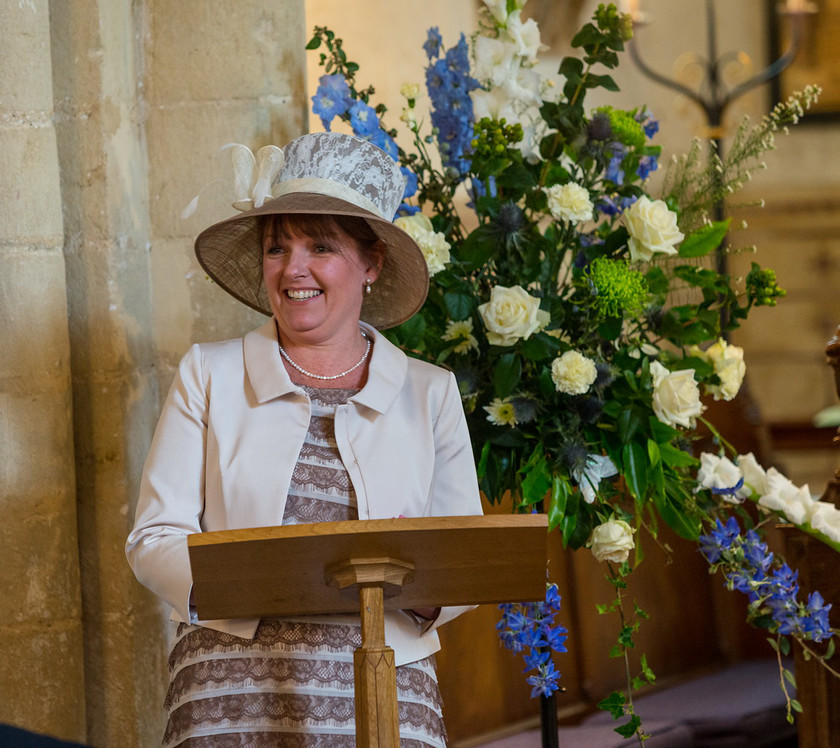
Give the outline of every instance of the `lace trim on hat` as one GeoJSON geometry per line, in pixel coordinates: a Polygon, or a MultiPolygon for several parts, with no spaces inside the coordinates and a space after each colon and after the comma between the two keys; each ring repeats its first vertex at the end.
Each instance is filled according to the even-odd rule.
{"type": "Polygon", "coordinates": [[[381,214],[380,208],[372,201],[359,192],[337,182],[328,179],[317,177],[307,177],[303,178],[287,179],[274,186],[272,191],[275,198],[291,193],[310,192],[340,199],[367,210],[382,218],[387,218],[381,214]]]}

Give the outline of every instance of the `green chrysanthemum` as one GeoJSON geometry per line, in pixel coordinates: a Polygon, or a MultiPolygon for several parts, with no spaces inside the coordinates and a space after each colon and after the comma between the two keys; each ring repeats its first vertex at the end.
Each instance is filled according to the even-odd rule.
{"type": "Polygon", "coordinates": [[[629,147],[640,148],[644,146],[645,142],[645,135],[643,125],[635,119],[632,113],[614,109],[608,105],[604,107],[600,107],[597,111],[605,113],[609,118],[613,136],[621,143],[629,147]]]}
{"type": "Polygon", "coordinates": [[[645,308],[649,294],[648,286],[641,272],[630,268],[626,261],[600,257],[591,262],[587,271],[595,291],[594,306],[606,317],[618,317],[625,313],[638,313],[645,308]]]}

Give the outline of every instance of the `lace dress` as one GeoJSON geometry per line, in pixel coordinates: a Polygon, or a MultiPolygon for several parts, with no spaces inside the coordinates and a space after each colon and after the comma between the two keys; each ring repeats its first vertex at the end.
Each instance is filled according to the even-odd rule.
{"type": "MultiPolygon", "coordinates": [[[[169,716],[163,743],[164,747],[210,748],[280,746],[315,748],[338,748],[355,746],[353,652],[362,643],[358,616],[337,615],[262,620],[252,641],[199,626],[181,624],[169,660],[170,684],[165,703],[169,716]]],[[[337,451],[334,435],[334,408],[345,401],[355,390],[303,388],[312,400],[312,414],[308,432],[292,478],[283,524],[358,519],[355,493],[337,451]]],[[[443,747],[447,744],[433,656],[397,668],[401,748],[443,747]]]]}

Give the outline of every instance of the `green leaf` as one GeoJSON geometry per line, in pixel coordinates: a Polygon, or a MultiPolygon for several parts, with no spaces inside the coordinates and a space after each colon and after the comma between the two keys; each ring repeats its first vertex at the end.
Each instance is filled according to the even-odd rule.
{"type": "Polygon", "coordinates": [[[600,701],[597,705],[598,709],[606,711],[612,715],[614,719],[618,719],[624,715],[624,707],[626,700],[624,695],[616,691],[600,701]]]}
{"type": "Polygon", "coordinates": [[[731,219],[727,219],[723,221],[713,222],[702,227],[685,238],[679,248],[678,255],[683,258],[694,258],[704,256],[714,251],[720,246],[728,231],[731,219]]]}
{"type": "Polygon", "coordinates": [[[555,337],[542,333],[538,333],[521,342],[520,349],[524,357],[532,361],[539,361],[555,357],[560,347],[560,343],[555,337]]]}
{"type": "Polygon", "coordinates": [[[641,720],[639,716],[635,714],[632,714],[629,722],[624,725],[614,728],[614,731],[625,738],[630,738],[635,734],[641,724],[641,720]]]}
{"type": "Polygon", "coordinates": [[[624,446],[622,451],[623,473],[631,494],[636,500],[643,501],[647,490],[647,456],[646,451],[638,442],[630,442],[624,446]]]}
{"type": "Polygon", "coordinates": [[[522,372],[522,367],[520,357],[515,353],[506,353],[499,357],[493,372],[494,389],[497,396],[501,398],[506,398],[514,391],[520,380],[522,372]]]}
{"type": "Polygon", "coordinates": [[[674,468],[683,467],[692,467],[698,465],[699,461],[687,452],[674,446],[669,443],[659,443],[659,451],[662,461],[666,466],[674,468]]]}
{"type": "Polygon", "coordinates": [[[520,473],[525,476],[521,483],[522,499],[525,504],[532,505],[544,499],[552,485],[552,477],[540,445],[538,445],[530,457],[526,466],[520,473]]]}
{"type": "Polygon", "coordinates": [[[313,50],[318,48],[321,44],[321,38],[318,36],[314,36],[305,47],[306,50],[313,50]]]}
{"type": "Polygon", "coordinates": [[[642,422],[637,412],[631,408],[623,409],[617,419],[617,428],[619,437],[624,444],[630,443],[642,424],[642,422]]]}
{"type": "Polygon", "coordinates": [[[569,496],[571,492],[571,488],[569,484],[565,479],[558,475],[554,475],[552,479],[551,494],[548,509],[548,516],[549,530],[556,529],[564,517],[569,496]]]}
{"type": "Polygon", "coordinates": [[[462,293],[452,292],[448,292],[444,294],[444,302],[450,319],[458,321],[467,319],[472,311],[474,303],[474,296],[462,293]]]}
{"type": "Polygon", "coordinates": [[[670,495],[653,493],[653,500],[658,512],[664,520],[679,536],[689,540],[696,541],[700,535],[701,525],[699,520],[688,515],[684,506],[677,506],[670,495]]]}

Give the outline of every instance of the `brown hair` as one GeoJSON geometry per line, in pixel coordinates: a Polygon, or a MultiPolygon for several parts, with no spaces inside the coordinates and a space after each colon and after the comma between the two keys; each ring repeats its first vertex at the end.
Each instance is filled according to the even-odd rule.
{"type": "Polygon", "coordinates": [[[317,240],[333,239],[341,231],[354,240],[364,260],[377,266],[381,266],[387,249],[385,242],[376,234],[364,218],[356,216],[293,213],[284,213],[262,217],[261,233],[264,237],[266,231],[272,231],[274,236],[288,239],[295,235],[305,235],[317,240]]]}

